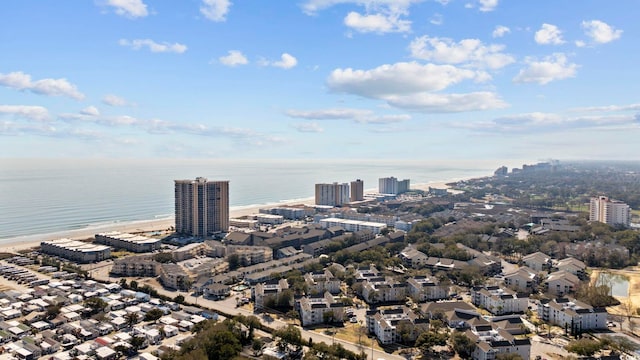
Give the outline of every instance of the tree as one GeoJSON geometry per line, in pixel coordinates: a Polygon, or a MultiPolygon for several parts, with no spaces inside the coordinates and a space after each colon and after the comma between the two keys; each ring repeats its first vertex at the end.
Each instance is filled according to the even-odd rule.
{"type": "Polygon", "coordinates": [[[154,259],[156,262],[163,263],[168,263],[173,262],[173,257],[171,253],[169,252],[161,252],[154,255],[154,259]]]}
{"type": "Polygon", "coordinates": [[[139,317],[137,313],[133,313],[133,312],[125,315],[125,319],[128,326],[131,327],[137,323],[139,319],[139,317]]]}
{"type": "Polygon", "coordinates": [[[131,345],[135,352],[136,352],[142,347],[146,340],[144,337],[136,336],[129,338],[129,344],[131,345]]]}
{"type": "Polygon", "coordinates": [[[164,312],[161,310],[157,308],[154,308],[146,313],[144,319],[146,321],[152,321],[156,322],[159,319],[164,315],[164,312]]]}
{"type": "Polygon", "coordinates": [[[61,305],[51,305],[46,307],[46,312],[45,316],[47,320],[49,320],[53,319],[58,316],[59,312],[60,314],[61,305]]]}
{"type": "Polygon", "coordinates": [[[569,342],[565,347],[567,351],[575,353],[582,356],[591,356],[601,349],[601,342],[585,338],[580,339],[569,342]]]}
{"type": "Polygon", "coordinates": [[[264,344],[262,340],[258,339],[254,339],[252,342],[252,349],[254,356],[259,356],[260,352],[260,349],[261,351],[264,344]]]}
{"type": "Polygon", "coordinates": [[[175,302],[179,304],[183,304],[185,300],[185,297],[182,295],[178,295],[174,298],[174,302],[175,302]]]}
{"type": "Polygon", "coordinates": [[[137,281],[133,280],[131,280],[129,286],[131,289],[136,290],[137,290],[138,286],[138,285],[137,281]]]}
{"type": "Polygon", "coordinates": [[[333,311],[331,309],[330,311],[324,312],[323,315],[323,321],[325,324],[329,324],[333,323],[335,319],[335,315],[333,311]]]}
{"type": "Polygon", "coordinates": [[[104,310],[107,306],[108,305],[105,301],[98,297],[93,297],[86,300],[85,300],[84,304],[91,309],[91,314],[95,314],[104,310]]]}
{"type": "Polygon", "coordinates": [[[453,350],[463,359],[471,359],[472,354],[476,347],[476,343],[474,342],[468,337],[464,333],[458,332],[454,332],[451,337],[451,341],[453,350]]]}
{"type": "Polygon", "coordinates": [[[279,346],[283,349],[288,349],[290,345],[294,345],[298,350],[303,344],[300,329],[293,325],[288,325],[287,327],[283,327],[276,330],[273,333],[274,338],[279,338],[278,342],[279,346]]]}
{"type": "Polygon", "coordinates": [[[230,254],[227,258],[227,260],[229,264],[229,270],[231,271],[235,270],[240,267],[240,259],[238,254],[230,254]]]}

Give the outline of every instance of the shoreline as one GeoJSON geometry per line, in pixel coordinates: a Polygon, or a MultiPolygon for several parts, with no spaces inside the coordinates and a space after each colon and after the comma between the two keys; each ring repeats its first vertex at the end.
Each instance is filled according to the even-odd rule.
{"type": "MultiPolygon", "coordinates": [[[[87,228],[64,230],[41,234],[24,235],[10,238],[0,239],[0,245],[2,251],[17,252],[30,249],[39,246],[42,241],[53,240],[63,238],[67,238],[77,240],[82,240],[94,237],[97,233],[114,231],[127,232],[149,232],[165,230],[175,225],[174,215],[166,218],[156,219],[125,221],[100,224],[86,227],[87,228]]],[[[260,208],[280,206],[288,206],[306,204],[311,204],[315,201],[315,197],[310,197],[285,200],[270,203],[260,204],[242,205],[230,207],[230,218],[236,218],[257,213],[260,208]]],[[[412,185],[410,189],[428,191],[428,187],[441,188],[451,188],[445,184],[456,182],[463,179],[453,179],[455,180],[436,181],[412,185]]],[[[375,193],[377,189],[366,189],[365,194],[375,193]]]]}

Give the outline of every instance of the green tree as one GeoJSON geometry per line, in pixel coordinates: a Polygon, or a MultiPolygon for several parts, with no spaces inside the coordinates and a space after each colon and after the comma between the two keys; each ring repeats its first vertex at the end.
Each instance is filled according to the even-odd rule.
{"type": "Polygon", "coordinates": [[[98,297],[93,297],[86,300],[85,299],[84,305],[89,308],[91,309],[91,314],[95,314],[102,311],[106,308],[108,304],[105,301],[98,297]]]}
{"type": "Polygon", "coordinates": [[[137,323],[139,319],[139,317],[137,313],[133,313],[133,312],[125,315],[125,319],[128,326],[131,327],[137,323]]]}
{"type": "Polygon", "coordinates": [[[138,288],[138,282],[134,280],[131,280],[129,286],[132,290],[137,290],[138,288]]]}
{"type": "Polygon", "coordinates": [[[260,349],[261,351],[264,344],[262,340],[258,339],[254,339],[252,342],[252,349],[254,356],[259,356],[260,352],[260,349]]]}
{"type": "Polygon", "coordinates": [[[582,356],[591,356],[601,349],[601,342],[585,338],[575,340],[568,343],[565,347],[567,351],[575,353],[582,356]]]}
{"type": "Polygon", "coordinates": [[[155,322],[163,316],[164,316],[164,312],[162,310],[155,308],[146,313],[144,319],[146,321],[153,321],[155,322]]]}
{"type": "Polygon", "coordinates": [[[331,310],[323,313],[323,322],[326,324],[330,324],[334,322],[335,320],[335,315],[333,311],[331,310]]]}
{"type": "Polygon", "coordinates": [[[472,359],[472,354],[476,347],[476,343],[474,342],[468,337],[463,333],[457,331],[452,334],[451,338],[451,342],[453,350],[463,359],[472,359]]]}
{"type": "Polygon", "coordinates": [[[227,260],[229,264],[229,270],[233,271],[240,267],[240,258],[238,254],[231,254],[227,256],[227,260]]]}
{"type": "Polygon", "coordinates": [[[46,311],[45,316],[47,320],[49,320],[53,319],[58,316],[59,312],[60,314],[61,305],[50,305],[46,307],[46,311]]]}
{"type": "Polygon", "coordinates": [[[185,300],[185,297],[182,295],[178,295],[174,298],[174,302],[175,302],[179,304],[183,304],[185,300]]]}
{"type": "Polygon", "coordinates": [[[144,337],[136,336],[129,338],[129,343],[132,347],[135,352],[136,352],[142,347],[146,340],[144,337]]]}
{"type": "Polygon", "coordinates": [[[161,252],[154,255],[154,259],[156,262],[163,263],[168,263],[173,262],[173,257],[171,253],[169,252],[161,252]]]}

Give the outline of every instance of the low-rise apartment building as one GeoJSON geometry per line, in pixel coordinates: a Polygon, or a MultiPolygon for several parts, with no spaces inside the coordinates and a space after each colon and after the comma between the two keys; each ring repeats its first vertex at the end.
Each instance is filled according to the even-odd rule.
{"type": "Polygon", "coordinates": [[[596,308],[577,300],[568,298],[558,298],[550,301],[540,301],[538,305],[538,317],[542,320],[561,327],[565,329],[572,334],[578,334],[584,331],[594,329],[607,329],[607,312],[606,308],[596,308]]]}
{"type": "Polygon", "coordinates": [[[433,301],[447,298],[449,295],[449,285],[440,284],[438,280],[432,277],[422,276],[415,276],[407,279],[407,293],[415,302],[433,301]]]}
{"type": "Polygon", "coordinates": [[[144,236],[126,233],[122,233],[114,230],[113,232],[101,233],[95,235],[96,242],[116,248],[138,253],[151,252],[161,249],[161,239],[155,239],[144,236]]]}
{"type": "Polygon", "coordinates": [[[523,257],[522,260],[524,264],[533,270],[538,272],[542,271],[546,271],[550,269],[552,265],[551,257],[541,252],[536,252],[531,254],[530,254],[523,257]]]}
{"type": "Polygon", "coordinates": [[[132,256],[114,260],[114,262],[111,271],[112,274],[120,276],[135,277],[154,277],[158,275],[160,263],[156,262],[151,255],[141,255],[139,256],[132,256]]]}
{"type": "Polygon", "coordinates": [[[275,281],[270,281],[256,284],[254,288],[252,288],[252,295],[254,299],[254,311],[264,311],[266,302],[267,304],[269,299],[277,299],[279,295],[281,295],[283,291],[289,289],[289,285],[286,279],[282,279],[275,281]]]}
{"type": "Polygon", "coordinates": [[[586,279],[587,277],[586,271],[587,267],[583,262],[574,258],[570,257],[558,261],[555,267],[560,271],[565,271],[577,276],[578,278],[582,279],[586,279]]]}
{"type": "Polygon", "coordinates": [[[480,326],[467,330],[465,333],[467,337],[477,344],[472,354],[472,360],[491,360],[495,359],[497,354],[514,353],[519,355],[523,359],[530,359],[531,343],[528,338],[517,338],[504,329],[495,329],[490,326],[480,326]]]}
{"type": "Polygon", "coordinates": [[[99,245],[68,239],[57,239],[59,240],[41,241],[41,250],[44,254],[57,256],[79,263],[91,263],[103,261],[111,257],[110,252],[110,246],[99,245]]]}
{"type": "Polygon", "coordinates": [[[339,294],[341,291],[340,287],[341,283],[340,279],[336,278],[329,270],[325,270],[321,272],[317,272],[309,273],[305,274],[305,282],[308,288],[308,294],[323,294],[326,292],[333,294],[339,294]]]}
{"type": "Polygon", "coordinates": [[[404,301],[407,295],[407,284],[398,282],[390,278],[386,279],[381,277],[369,279],[363,283],[362,294],[363,299],[369,304],[373,304],[404,301]]]}
{"type": "Polygon", "coordinates": [[[160,264],[160,280],[163,286],[172,289],[176,289],[180,290],[185,291],[189,290],[194,279],[193,275],[189,273],[180,266],[176,264],[160,264]]]}
{"type": "Polygon", "coordinates": [[[211,249],[204,243],[193,243],[188,245],[184,246],[172,251],[173,260],[177,262],[182,261],[193,258],[202,256],[206,256],[211,249]]]}
{"type": "Polygon", "coordinates": [[[407,266],[413,268],[420,268],[426,265],[426,261],[430,257],[413,247],[410,243],[407,247],[400,252],[399,257],[403,262],[407,266]]]}
{"type": "Polygon", "coordinates": [[[516,291],[521,292],[530,293],[536,290],[537,286],[539,282],[538,273],[526,266],[524,266],[519,268],[515,271],[507,274],[504,277],[505,286],[516,291]]]}
{"type": "Polygon", "coordinates": [[[302,297],[299,302],[299,309],[302,326],[309,326],[319,324],[336,322],[340,323],[344,321],[345,314],[343,302],[337,302],[332,294],[326,291],[323,295],[315,296],[302,297]]]}
{"type": "Polygon", "coordinates": [[[386,345],[397,343],[404,343],[414,341],[423,332],[428,330],[429,320],[421,318],[407,307],[400,307],[391,309],[380,309],[367,311],[366,320],[368,332],[375,335],[381,344],[386,345]]]}
{"type": "Polygon", "coordinates": [[[521,298],[513,291],[508,289],[504,289],[497,286],[486,286],[484,287],[474,287],[471,291],[471,300],[474,305],[484,308],[494,315],[500,315],[514,313],[524,313],[528,307],[528,298],[521,298]]]}
{"type": "Polygon", "coordinates": [[[575,292],[580,284],[580,279],[575,275],[566,271],[558,271],[549,274],[544,284],[544,290],[551,295],[561,297],[567,294],[575,292]]]}

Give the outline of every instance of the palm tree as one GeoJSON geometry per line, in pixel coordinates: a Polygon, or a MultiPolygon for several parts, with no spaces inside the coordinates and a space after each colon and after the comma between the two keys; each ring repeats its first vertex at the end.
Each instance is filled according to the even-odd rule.
{"type": "Polygon", "coordinates": [[[125,319],[128,326],[131,327],[137,323],[139,317],[137,313],[127,313],[129,314],[125,315],[125,319]]]}

